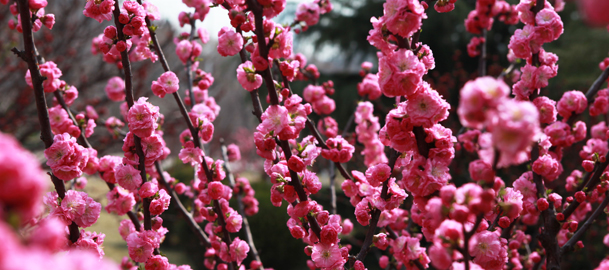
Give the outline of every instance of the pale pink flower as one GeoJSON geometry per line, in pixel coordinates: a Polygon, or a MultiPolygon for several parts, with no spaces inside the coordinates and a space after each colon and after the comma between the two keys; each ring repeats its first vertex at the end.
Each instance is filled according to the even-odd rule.
{"type": "Polygon", "coordinates": [[[79,192],[82,198],[85,202],[85,209],[82,215],[81,215],[73,220],[79,227],[84,228],[90,227],[92,225],[97,221],[100,215],[101,211],[101,204],[97,202],[90,197],[84,192],[79,192]]]}
{"type": "Polygon", "coordinates": [[[171,94],[175,92],[179,89],[179,80],[177,76],[172,71],[167,71],[161,75],[157,81],[153,81],[151,88],[153,93],[158,96],[162,98],[167,94],[171,94]]]}
{"type": "Polygon", "coordinates": [[[333,266],[338,262],[340,262],[343,258],[340,250],[337,244],[328,244],[318,243],[313,246],[311,256],[311,258],[315,264],[316,267],[323,268],[329,268],[333,266]]]}
{"type": "Polygon", "coordinates": [[[119,186],[116,186],[112,191],[107,193],[106,197],[108,200],[108,205],[105,207],[108,213],[115,213],[118,215],[123,215],[132,210],[132,209],[136,202],[133,194],[119,186]]]}
{"type": "Polygon", "coordinates": [[[280,133],[284,128],[287,128],[290,122],[290,117],[286,108],[282,106],[278,105],[271,105],[266,109],[261,118],[262,122],[257,128],[258,131],[264,134],[268,134],[273,131],[276,134],[280,133]]]}
{"type": "Polygon", "coordinates": [[[147,260],[145,266],[145,270],[168,270],[170,269],[170,265],[167,258],[163,256],[159,255],[154,255],[147,260]]]}
{"type": "Polygon", "coordinates": [[[83,13],[86,16],[92,18],[96,20],[100,23],[105,20],[110,21],[112,18],[112,12],[114,9],[114,0],[103,0],[101,1],[87,1],[83,13]]]}
{"type": "Polygon", "coordinates": [[[176,49],[176,53],[183,64],[187,64],[186,63],[191,57],[193,50],[193,45],[190,41],[186,40],[182,40],[177,44],[176,49]]]}
{"type": "Polygon", "coordinates": [[[155,129],[158,127],[157,120],[159,116],[159,107],[154,106],[146,101],[148,99],[145,97],[140,97],[136,103],[129,109],[128,118],[128,122],[129,130],[135,135],[141,138],[150,137],[155,129]]]}
{"type": "Polygon", "coordinates": [[[235,32],[227,27],[223,27],[218,34],[218,41],[217,50],[220,55],[225,56],[233,56],[239,53],[243,46],[243,38],[240,34],[235,32]]]}
{"type": "Polygon", "coordinates": [[[136,262],[145,263],[153,254],[154,246],[149,242],[145,241],[143,234],[137,232],[133,232],[127,237],[126,242],[127,242],[129,255],[132,260],[136,262]]]}
{"type": "Polygon", "coordinates": [[[236,237],[233,241],[230,246],[230,255],[232,260],[237,262],[239,265],[246,258],[248,253],[250,249],[249,245],[244,241],[236,237]]]}
{"type": "Polygon", "coordinates": [[[237,78],[242,87],[248,91],[252,91],[258,88],[262,85],[262,77],[260,74],[256,74],[255,71],[256,71],[251,61],[246,61],[246,62],[238,66],[237,71],[237,78]]]}
{"type": "Polygon", "coordinates": [[[199,148],[194,146],[193,142],[187,142],[185,146],[185,147],[180,150],[179,157],[183,162],[185,164],[189,163],[194,166],[196,164],[200,164],[202,161],[203,151],[199,148]]]}
{"type": "Polygon", "coordinates": [[[119,164],[115,169],[115,177],[119,185],[124,188],[132,192],[134,192],[139,188],[142,183],[142,179],[139,170],[130,165],[125,165],[119,164]]]}
{"type": "Polygon", "coordinates": [[[314,2],[309,2],[311,3],[300,3],[297,8],[296,13],[296,20],[300,21],[305,22],[307,26],[312,26],[318,23],[320,15],[320,11],[319,4],[314,2]]]}

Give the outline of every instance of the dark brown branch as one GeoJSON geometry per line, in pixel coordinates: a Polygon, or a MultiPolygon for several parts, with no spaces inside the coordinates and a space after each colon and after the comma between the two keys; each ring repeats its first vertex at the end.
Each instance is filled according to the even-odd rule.
{"type": "MultiPolygon", "coordinates": [[[[381,212],[382,211],[378,209],[374,209],[372,213],[369,227],[361,249],[356,258],[356,260],[363,261],[371,247],[372,241],[373,241],[373,237],[377,227],[381,212]]],[[[389,161],[389,166],[393,172],[393,170],[398,157],[399,157],[399,153],[392,149],[389,161]]],[[[383,182],[383,186],[381,192],[381,199],[387,199],[388,187],[389,179],[391,177],[391,173],[387,180],[383,182]]]]}
{"type": "MultiPolygon", "coordinates": [[[[268,50],[264,34],[262,8],[257,1],[249,0],[247,5],[251,8],[255,18],[255,26],[256,30],[255,33],[257,37],[259,53],[263,59],[268,59],[268,50]]],[[[279,101],[270,70],[270,68],[268,68],[261,72],[268,90],[270,99],[272,105],[278,105],[279,101]]],[[[296,172],[289,170],[291,179],[290,183],[294,188],[301,202],[309,200],[307,196],[296,172]]],[[[316,219],[309,213],[307,217],[311,229],[318,238],[320,237],[321,229],[316,219]]],[[[291,156],[291,149],[287,140],[280,140],[279,144],[283,151],[287,161],[291,156]]]]}
{"type": "Polygon", "coordinates": [[[567,242],[561,249],[560,252],[561,256],[565,256],[569,252],[573,251],[576,243],[583,235],[589,228],[597,217],[603,212],[605,208],[609,203],[609,192],[605,192],[605,198],[602,202],[587,220],[567,242]]]}
{"type": "Polygon", "coordinates": [[[177,193],[171,187],[168,183],[163,174],[163,172],[158,161],[155,163],[155,167],[160,177],[159,178],[160,183],[168,190],[174,203],[177,205],[181,213],[185,218],[188,225],[191,229],[196,234],[199,239],[200,243],[207,248],[211,248],[211,245],[208,237],[185,207],[180,200],[177,193]]]}
{"type": "MultiPolygon", "coordinates": [[[[547,260],[547,270],[556,270],[560,269],[560,263],[559,248],[556,236],[560,229],[560,225],[556,218],[556,215],[552,203],[549,208],[541,212],[541,216],[544,226],[538,238],[546,252],[547,260]]],[[[539,198],[546,198],[546,190],[541,176],[533,171],[533,181],[535,184],[539,198]]],[[[531,161],[537,160],[539,157],[539,146],[536,142],[531,152],[531,161]]]]}
{"type": "MultiPolygon", "coordinates": [[[[131,66],[127,51],[125,50],[121,52],[121,58],[125,80],[126,98],[127,103],[130,109],[134,104],[134,98],[132,82],[131,66]]],[[[139,164],[138,168],[142,179],[142,184],[148,180],[147,178],[145,164],[145,156],[142,147],[140,138],[134,134],[133,134],[136,151],[139,158],[139,164]]],[[[124,25],[119,22],[118,18],[120,14],[120,9],[118,1],[115,1],[115,8],[113,12],[115,24],[117,28],[118,40],[126,42],[126,38],[123,32],[124,25]]],[[[144,198],[143,201],[144,223],[144,230],[152,230],[150,208],[151,198],[144,198]]]]}
{"type": "MultiPolygon", "coordinates": [[[[32,30],[32,24],[30,17],[29,2],[26,0],[18,0],[17,3],[21,19],[22,32],[25,50],[20,52],[14,47],[12,51],[19,57],[27,63],[30,73],[35,94],[35,99],[40,127],[41,127],[41,133],[40,137],[44,144],[46,149],[52,146],[53,142],[53,135],[51,129],[46,100],[43,88],[43,82],[46,78],[42,77],[38,67],[38,59],[37,59],[32,30]]],[[[66,191],[64,181],[49,173],[51,179],[59,198],[64,199],[66,191]]],[[[76,223],[72,222],[69,226],[69,240],[74,244],[80,237],[79,229],[76,223]]]]}
{"type": "MultiPolygon", "coordinates": [[[[588,105],[592,104],[596,95],[602,86],[607,80],[609,77],[609,67],[607,67],[599,76],[590,87],[586,93],[586,98],[588,102],[588,105]]],[[[569,126],[573,125],[576,119],[580,114],[574,114],[569,117],[569,118],[567,122],[569,126]]]]}

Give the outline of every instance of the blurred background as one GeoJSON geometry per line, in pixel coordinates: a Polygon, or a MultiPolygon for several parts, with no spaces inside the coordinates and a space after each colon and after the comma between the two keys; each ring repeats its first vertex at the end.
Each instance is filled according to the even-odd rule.
{"type": "MultiPolygon", "coordinates": [[[[252,132],[257,123],[251,112],[251,100],[235,79],[235,69],[241,63],[237,57],[222,58],[216,51],[217,33],[221,27],[229,25],[226,9],[213,8],[206,20],[198,25],[210,31],[211,41],[204,45],[200,69],[212,74],[215,80],[208,92],[222,108],[216,121],[214,139],[207,147],[206,153],[215,158],[221,158],[219,139],[240,145],[243,160],[231,165],[238,174],[247,177],[256,191],[260,212],[248,219],[264,266],[279,269],[307,269],[303,243],[291,237],[285,224],[288,218],[284,206],[277,208],[270,204],[270,182],[261,170],[264,161],[254,153],[252,132]]],[[[94,105],[100,116],[95,133],[89,140],[101,157],[110,154],[121,155],[122,141],[113,138],[104,126],[104,120],[111,116],[120,117],[119,104],[109,100],[104,91],[107,79],[121,74],[116,67],[91,54],[91,39],[100,34],[109,22],[100,23],[82,15],[84,1],[78,0],[50,1],[47,12],[56,14],[56,24],[52,31],[44,28],[35,35],[38,49],[45,59],[56,62],[63,73],[62,79],[79,89],[79,97],[71,108],[83,112],[86,105],[94,105]]],[[[322,73],[319,82],[334,81],[336,110],[332,115],[342,130],[359,101],[356,85],[362,80],[358,73],[361,61],[371,61],[377,70],[376,49],[367,42],[366,37],[371,28],[370,17],[382,15],[383,0],[333,0],[334,11],[322,16],[319,24],[295,36],[294,53],[303,53],[322,73]]],[[[556,101],[567,90],[586,90],[601,72],[598,65],[609,53],[609,34],[606,27],[609,22],[609,0],[580,0],[567,2],[564,10],[560,14],[565,26],[564,34],[556,41],[544,46],[545,50],[559,55],[559,73],[542,92],[556,101]]],[[[477,76],[478,59],[468,57],[466,47],[472,35],[466,32],[463,22],[475,5],[475,0],[458,0],[454,11],[442,15],[429,8],[420,40],[433,50],[437,67],[425,77],[452,106],[450,118],[443,123],[455,133],[461,128],[455,113],[459,90],[465,82],[477,76]]],[[[14,47],[22,48],[20,33],[4,29],[0,35],[0,131],[12,134],[26,147],[43,159],[32,89],[24,81],[26,65],[9,51],[14,47]]],[[[178,136],[186,127],[173,100],[159,98],[151,94],[150,85],[163,71],[160,64],[144,61],[133,64],[135,96],[148,96],[150,102],[160,107],[165,118],[163,128],[168,146],[173,152],[163,166],[174,178],[186,183],[192,181],[193,169],[176,158],[180,148],[178,136]]],[[[195,269],[201,269],[204,251],[176,211],[167,211],[162,216],[170,232],[161,248],[174,264],[190,264],[195,269]]],[[[176,56],[173,38],[182,32],[190,32],[189,27],[180,28],[177,19],[178,13],[189,9],[179,1],[154,0],[162,15],[162,21],[156,23],[161,44],[172,69],[182,81],[181,96],[186,88],[184,67],[176,56]]],[[[510,35],[523,25],[508,26],[496,20],[488,36],[488,75],[497,76],[509,65],[506,56],[510,35]]],[[[109,257],[119,262],[127,253],[126,245],[117,232],[118,223],[122,218],[102,212],[102,217],[91,230],[106,233],[105,251],[109,257]]],[[[338,194],[338,212],[355,223],[355,231],[340,242],[353,245],[353,253],[358,251],[366,229],[356,223],[349,200],[338,194]]],[[[572,255],[566,263],[589,269],[596,265],[604,255],[601,247],[572,255]]],[[[454,182],[458,184],[468,178],[467,165],[471,157],[458,154],[451,167],[454,182]]],[[[329,207],[329,192],[327,188],[328,162],[320,159],[314,168],[325,181],[324,189],[312,198],[329,207]]],[[[101,180],[90,178],[87,190],[104,205],[106,188],[101,180]]],[[[299,1],[288,1],[285,11],[274,21],[281,23],[291,23],[299,1]]],[[[603,237],[598,230],[592,228],[585,242],[589,248],[602,244],[598,239],[603,237]]],[[[511,183],[526,167],[499,172],[507,183],[511,183]]],[[[7,25],[9,20],[14,20],[7,5],[0,5],[0,25],[7,25]]],[[[369,270],[379,266],[373,260],[382,254],[374,248],[366,263],[369,270]]],[[[364,170],[363,160],[355,158],[347,166],[349,170],[364,170]]],[[[383,98],[378,106],[390,109],[395,100],[383,98]]],[[[296,93],[301,93],[307,82],[296,82],[292,86],[296,93]]],[[[567,174],[578,164],[564,165],[567,174]]],[[[515,5],[518,0],[506,0],[515,5]]],[[[46,102],[53,103],[50,94],[46,102]]],[[[267,96],[262,90],[261,97],[267,96]]]]}

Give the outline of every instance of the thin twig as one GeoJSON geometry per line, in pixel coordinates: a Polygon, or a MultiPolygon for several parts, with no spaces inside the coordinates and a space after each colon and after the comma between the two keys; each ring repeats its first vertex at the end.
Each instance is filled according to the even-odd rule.
{"type": "MultiPolygon", "coordinates": [[[[255,260],[259,262],[262,262],[257,249],[255,246],[248,220],[245,213],[242,197],[243,190],[239,189],[236,193],[236,200],[238,208],[237,208],[239,213],[242,217],[243,226],[245,230],[245,237],[250,247],[250,251],[255,260]]],[[[228,151],[223,139],[221,138],[220,140],[223,159],[224,161],[224,167],[226,171],[227,176],[229,179],[230,186],[233,191],[236,184],[233,173],[232,172],[228,156],[228,151]]],[[[263,270],[264,269],[262,265],[258,269],[263,270]]]]}

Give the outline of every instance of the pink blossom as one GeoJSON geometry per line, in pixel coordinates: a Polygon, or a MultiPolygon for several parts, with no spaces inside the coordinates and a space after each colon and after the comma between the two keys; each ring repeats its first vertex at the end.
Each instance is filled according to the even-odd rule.
{"type": "Polygon", "coordinates": [[[103,0],[101,1],[87,1],[83,14],[88,17],[92,18],[96,20],[100,23],[105,20],[110,21],[112,18],[112,12],[114,9],[114,0],[103,0]]]}
{"type": "Polygon", "coordinates": [[[341,252],[337,244],[327,244],[319,243],[314,245],[313,246],[311,256],[311,258],[315,264],[316,267],[323,268],[329,268],[335,266],[335,264],[342,262],[344,265],[344,260],[341,254],[341,252]]]}
{"type": "Polygon", "coordinates": [[[136,103],[129,109],[128,118],[128,125],[131,132],[135,135],[141,138],[150,137],[155,129],[158,127],[157,120],[159,116],[159,107],[153,105],[145,101],[148,99],[145,97],[140,97],[136,103]]]}
{"type": "Polygon", "coordinates": [[[235,233],[241,230],[242,224],[242,216],[237,213],[234,210],[226,219],[226,228],[228,232],[235,233]]]}
{"type": "Polygon", "coordinates": [[[586,109],[587,105],[587,100],[585,96],[581,91],[574,90],[572,91],[568,91],[564,93],[557,105],[558,112],[563,118],[568,119],[573,113],[578,114],[582,113],[586,109]]]}
{"type": "Polygon", "coordinates": [[[163,256],[159,255],[155,255],[151,257],[146,261],[145,268],[147,270],[169,270],[170,265],[167,258],[163,256]]]}
{"type": "Polygon", "coordinates": [[[533,163],[532,170],[536,173],[544,177],[548,181],[552,181],[556,179],[562,172],[562,167],[558,161],[549,155],[547,154],[540,157],[533,163]]]}
{"type": "Polygon", "coordinates": [[[218,34],[218,41],[217,50],[220,55],[225,56],[233,56],[239,53],[243,46],[243,39],[240,34],[235,32],[227,27],[223,27],[218,34]]]}
{"type": "Polygon", "coordinates": [[[533,101],[539,112],[539,119],[540,123],[545,124],[550,124],[556,121],[557,110],[556,109],[556,102],[552,100],[545,96],[539,96],[533,101]]]}
{"type": "Polygon", "coordinates": [[[239,265],[246,258],[248,253],[250,249],[249,245],[244,241],[236,237],[233,241],[230,246],[230,255],[232,260],[237,262],[239,265]]]}
{"type": "Polygon", "coordinates": [[[465,126],[472,128],[481,128],[488,117],[486,112],[494,110],[497,106],[509,93],[509,88],[503,81],[497,80],[491,77],[483,77],[475,80],[467,82],[461,90],[459,105],[457,110],[461,123],[465,126]]]}
{"type": "Polygon", "coordinates": [[[351,158],[355,149],[355,148],[339,135],[334,138],[329,138],[326,142],[328,149],[322,149],[321,154],[325,159],[331,160],[335,162],[344,163],[348,162],[351,158]]]}
{"type": "Polygon", "coordinates": [[[133,232],[128,236],[126,240],[128,247],[129,255],[132,260],[136,262],[145,263],[153,254],[154,249],[153,244],[145,240],[142,233],[137,232],[133,232]]]}
{"type": "Polygon", "coordinates": [[[529,148],[539,131],[538,109],[530,102],[508,100],[497,107],[497,114],[489,127],[492,131],[492,138],[495,146],[502,154],[499,165],[515,164],[523,162],[526,157],[523,156],[524,152],[529,148]]]}
{"type": "Polygon", "coordinates": [[[379,84],[383,93],[388,97],[403,96],[409,96],[413,94],[418,90],[418,86],[424,73],[426,72],[425,65],[419,61],[418,58],[412,51],[405,49],[401,49],[395,52],[391,51],[386,55],[381,55],[379,58],[379,84]]]}
{"type": "Polygon", "coordinates": [[[203,161],[202,160],[203,153],[201,149],[197,147],[194,147],[194,143],[192,142],[187,142],[186,146],[180,150],[179,157],[182,161],[185,164],[189,163],[194,166],[195,164],[199,164],[203,161]]]}
{"type": "Polygon", "coordinates": [[[85,203],[85,209],[81,216],[75,218],[74,221],[79,227],[84,228],[90,227],[92,225],[97,221],[100,215],[101,211],[101,204],[97,202],[90,197],[84,192],[78,192],[81,196],[85,203]]]}
{"type": "Polygon", "coordinates": [[[429,128],[441,121],[445,120],[448,116],[448,110],[450,109],[450,105],[446,101],[442,99],[438,92],[430,88],[429,84],[423,81],[422,85],[417,92],[410,96],[407,102],[406,109],[412,125],[417,126],[422,126],[426,128],[429,128]]]}
{"type": "Polygon", "coordinates": [[[176,49],[176,53],[184,65],[191,57],[193,50],[193,45],[190,41],[186,40],[182,40],[177,44],[176,49]]]}
{"type": "Polygon", "coordinates": [[[152,92],[156,95],[162,98],[167,94],[171,94],[175,92],[179,89],[179,80],[175,74],[175,73],[168,71],[161,75],[157,81],[153,81],[152,86],[152,92]]]}
{"type": "Polygon", "coordinates": [[[141,184],[143,179],[141,178],[140,171],[136,169],[130,165],[124,165],[120,164],[115,169],[115,176],[117,181],[120,186],[132,192],[137,191],[141,184]]]}
{"type": "Polygon", "coordinates": [[[320,11],[319,4],[314,2],[309,2],[311,3],[300,3],[297,8],[296,13],[296,20],[300,21],[305,22],[307,26],[312,26],[318,23],[320,15],[320,11]]]}
{"type": "Polygon", "coordinates": [[[369,167],[366,171],[366,178],[370,184],[374,187],[378,187],[381,183],[385,182],[391,175],[391,168],[386,164],[377,164],[377,165],[369,167]]]}
{"type": "Polygon", "coordinates": [[[373,100],[378,99],[381,95],[381,91],[378,80],[378,75],[369,73],[363,78],[362,82],[358,83],[357,87],[358,91],[358,94],[363,97],[367,95],[368,95],[368,99],[373,100]]]}
{"type": "Polygon", "coordinates": [[[290,117],[286,108],[282,106],[278,105],[270,105],[265,111],[262,116],[262,123],[256,129],[264,134],[268,134],[272,132],[276,134],[280,133],[284,128],[288,127],[290,121],[290,117]]]}
{"type": "Polygon", "coordinates": [[[469,248],[470,255],[474,257],[474,263],[477,263],[485,269],[502,269],[507,262],[507,240],[500,237],[497,233],[484,230],[476,234],[470,239],[469,248]]]}
{"type": "Polygon", "coordinates": [[[51,167],[54,175],[63,180],[68,181],[81,176],[88,160],[88,152],[86,152],[85,148],[77,144],[76,139],[65,133],[61,134],[55,135],[53,144],[43,152],[47,160],[47,165],[51,167]]]}
{"type": "Polygon", "coordinates": [[[112,191],[107,193],[106,197],[108,200],[108,205],[105,207],[108,213],[115,213],[118,215],[123,215],[132,210],[132,209],[136,202],[133,194],[119,186],[116,186],[112,191]]]}
{"type": "Polygon", "coordinates": [[[422,19],[427,18],[424,7],[417,1],[409,1],[389,0],[383,5],[384,11],[384,16],[386,19],[387,29],[395,34],[405,37],[410,37],[422,26],[422,19]]]}
{"type": "Polygon", "coordinates": [[[255,71],[256,71],[251,61],[246,61],[246,62],[238,66],[237,71],[237,78],[242,87],[248,91],[252,91],[258,88],[262,85],[262,77],[260,74],[256,74],[255,71]]]}

